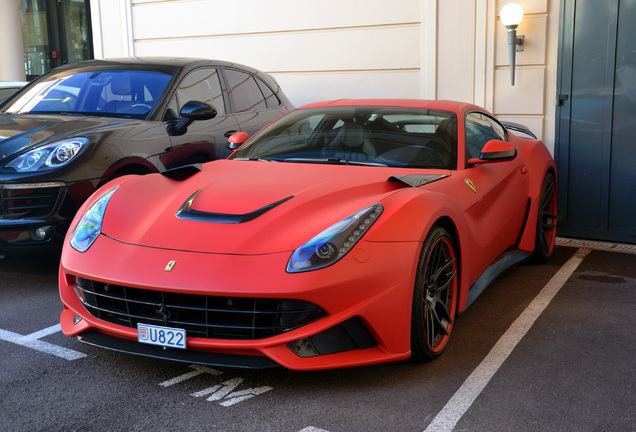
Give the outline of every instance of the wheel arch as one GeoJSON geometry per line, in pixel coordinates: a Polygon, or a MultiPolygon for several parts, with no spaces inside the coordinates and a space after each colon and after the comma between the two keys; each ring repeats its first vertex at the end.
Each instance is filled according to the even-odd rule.
{"type": "Polygon", "coordinates": [[[153,173],[158,171],[154,166],[143,159],[127,159],[111,166],[106,172],[99,183],[98,187],[103,185],[116,178],[126,175],[143,175],[153,173]]]}
{"type": "Polygon", "coordinates": [[[530,201],[528,213],[528,217],[525,224],[525,228],[520,238],[518,245],[518,249],[529,252],[535,250],[537,219],[544,179],[548,174],[552,174],[554,178],[556,187],[556,192],[558,195],[558,182],[555,164],[548,164],[540,171],[541,175],[535,177],[531,183],[528,197],[530,201]]]}

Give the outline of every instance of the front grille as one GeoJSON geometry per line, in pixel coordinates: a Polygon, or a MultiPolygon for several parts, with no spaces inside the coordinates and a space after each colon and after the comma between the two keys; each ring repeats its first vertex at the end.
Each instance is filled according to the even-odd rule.
{"type": "Polygon", "coordinates": [[[63,188],[57,184],[49,187],[35,187],[28,185],[12,185],[0,185],[0,219],[36,218],[46,216],[52,214],[60,197],[63,192],[63,188]]]}
{"type": "Polygon", "coordinates": [[[77,277],[75,285],[76,293],[88,311],[96,318],[114,324],[136,329],[138,323],[151,324],[185,329],[187,337],[246,340],[260,339],[274,336],[291,330],[326,316],[326,312],[314,304],[300,300],[284,299],[231,297],[184,294],[140,289],[102,283],[77,277]]]}

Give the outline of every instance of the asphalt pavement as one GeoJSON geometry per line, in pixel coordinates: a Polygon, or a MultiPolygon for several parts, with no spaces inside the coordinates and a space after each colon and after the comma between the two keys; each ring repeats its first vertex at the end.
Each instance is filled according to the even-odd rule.
{"type": "Polygon", "coordinates": [[[0,429],[10,431],[177,431],[181,430],[322,432],[357,431],[636,431],[636,326],[636,256],[631,249],[562,242],[547,265],[520,264],[502,275],[458,318],[447,350],[438,360],[424,364],[405,362],[318,372],[295,372],[280,368],[257,371],[201,367],[128,355],[90,347],[61,334],[58,323],[61,305],[57,291],[57,260],[5,257],[0,265],[0,429]]]}

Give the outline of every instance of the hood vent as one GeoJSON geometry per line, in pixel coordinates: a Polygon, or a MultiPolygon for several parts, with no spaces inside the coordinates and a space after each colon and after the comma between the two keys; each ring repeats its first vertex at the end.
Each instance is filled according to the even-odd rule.
{"type": "Polygon", "coordinates": [[[195,164],[187,165],[165,171],[161,173],[163,176],[176,181],[182,181],[187,179],[201,171],[203,165],[199,163],[195,164]]]}
{"type": "Polygon", "coordinates": [[[399,181],[409,186],[416,188],[433,182],[444,178],[450,176],[447,174],[408,174],[406,175],[396,175],[389,177],[388,181],[399,181]]]}
{"type": "Polygon", "coordinates": [[[208,212],[191,209],[192,204],[196,197],[201,191],[200,189],[189,198],[184,203],[176,213],[176,217],[183,220],[214,223],[237,224],[251,221],[259,217],[279,205],[294,197],[290,196],[265,206],[257,210],[244,214],[231,214],[208,212]]]}

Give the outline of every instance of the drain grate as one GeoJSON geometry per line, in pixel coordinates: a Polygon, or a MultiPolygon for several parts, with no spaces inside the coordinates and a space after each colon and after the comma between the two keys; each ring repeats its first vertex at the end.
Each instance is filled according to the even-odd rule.
{"type": "Polygon", "coordinates": [[[566,238],[558,237],[556,240],[556,245],[559,246],[579,248],[587,248],[592,250],[596,250],[616,252],[632,254],[636,254],[636,245],[625,244],[621,243],[613,243],[596,241],[566,238]]]}

